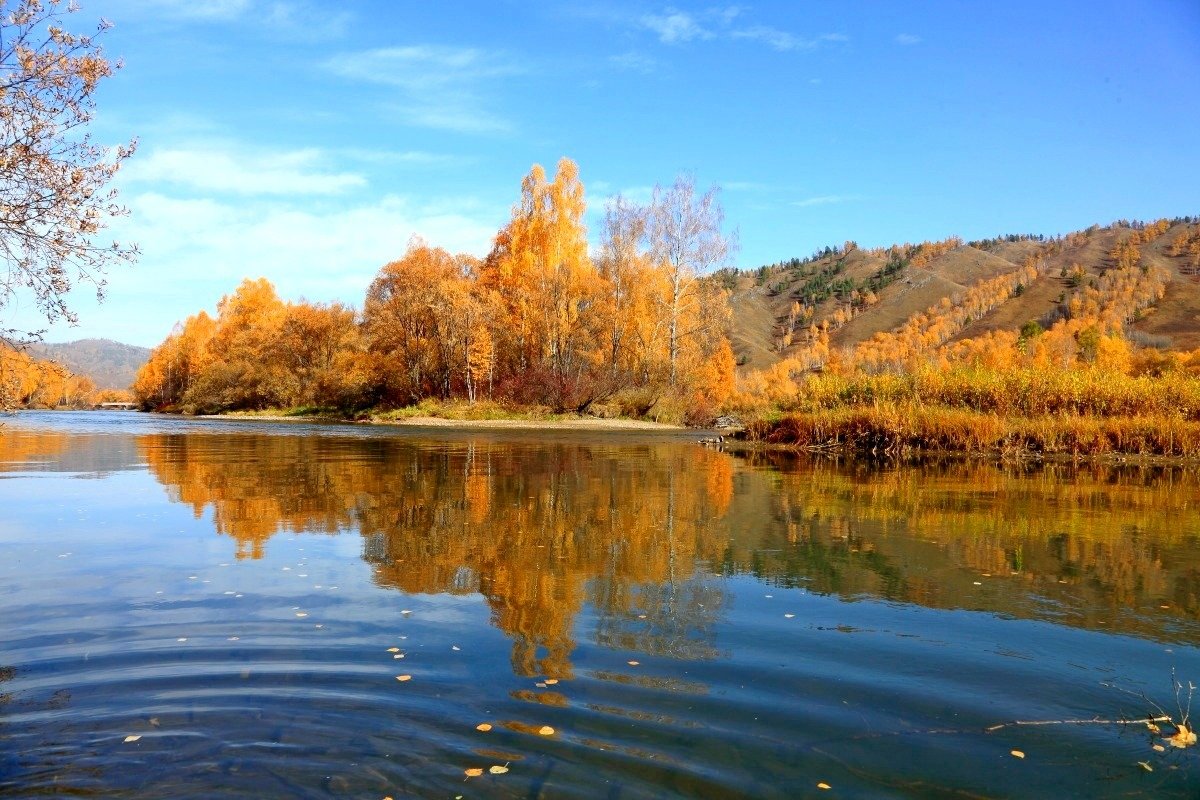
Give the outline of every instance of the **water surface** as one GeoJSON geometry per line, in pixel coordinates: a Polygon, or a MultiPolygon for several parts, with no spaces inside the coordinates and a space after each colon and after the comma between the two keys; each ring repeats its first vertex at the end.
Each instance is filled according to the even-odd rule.
{"type": "Polygon", "coordinates": [[[1144,725],[991,726],[1014,720],[1133,719],[1163,710],[1180,718],[1171,676],[1200,682],[1200,476],[1190,469],[993,465],[974,462],[872,465],[718,453],[681,436],[454,432],[295,424],[185,420],[130,413],[27,413],[3,420],[0,445],[0,796],[195,797],[1044,797],[1193,796],[1197,790],[1197,748],[1173,749],[1144,725]]]}

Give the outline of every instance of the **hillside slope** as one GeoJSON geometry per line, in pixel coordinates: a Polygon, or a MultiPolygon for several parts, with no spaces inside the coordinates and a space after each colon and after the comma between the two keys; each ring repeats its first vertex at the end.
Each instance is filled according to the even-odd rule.
{"type": "Polygon", "coordinates": [[[90,378],[99,389],[126,389],[130,387],[139,368],[149,359],[150,349],[105,339],[83,339],[65,343],[42,343],[31,345],[29,350],[37,357],[51,359],[67,367],[72,373],[90,378]]]}
{"type": "Polygon", "coordinates": [[[942,341],[955,342],[999,331],[1016,331],[1031,321],[1047,327],[1068,314],[1072,294],[1095,283],[1117,265],[1115,253],[1124,247],[1135,249],[1139,265],[1145,269],[1161,268],[1170,277],[1165,296],[1138,316],[1126,329],[1133,343],[1163,349],[1200,349],[1200,218],[1184,218],[1151,224],[1121,222],[1056,237],[1008,236],[966,244],[955,237],[945,241],[863,250],[849,242],[839,248],[827,248],[809,257],[739,272],[732,282],[732,341],[741,371],[762,370],[804,351],[824,328],[831,349],[845,351],[881,333],[892,331],[934,309],[945,309],[961,301],[971,289],[1010,281],[1016,289],[1000,293],[987,309],[971,316],[961,328],[947,333],[942,341]],[[1023,269],[1034,278],[1014,277],[1023,269]]]}

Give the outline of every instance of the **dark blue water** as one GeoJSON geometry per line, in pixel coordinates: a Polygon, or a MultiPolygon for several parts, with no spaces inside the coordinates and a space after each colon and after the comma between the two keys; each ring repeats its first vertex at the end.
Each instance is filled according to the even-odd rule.
{"type": "Polygon", "coordinates": [[[1187,715],[1187,682],[1200,679],[1200,481],[1191,470],[951,463],[877,467],[714,452],[679,437],[417,431],[371,427],[187,420],[135,414],[31,413],[4,419],[0,432],[0,795],[127,797],[1120,797],[1193,797],[1197,792],[1197,747],[1177,748],[1138,718],[1187,715]],[[1005,722],[1113,721],[990,728],[1005,722]]]}

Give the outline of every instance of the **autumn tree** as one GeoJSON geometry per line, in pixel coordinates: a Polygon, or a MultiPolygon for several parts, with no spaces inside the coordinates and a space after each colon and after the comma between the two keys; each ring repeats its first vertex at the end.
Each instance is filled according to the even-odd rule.
{"type": "Polygon", "coordinates": [[[384,266],[369,288],[364,309],[364,329],[376,376],[377,396],[391,403],[409,404],[429,396],[450,397],[457,348],[451,317],[452,311],[465,289],[464,262],[443,249],[432,247],[419,238],[413,238],[403,258],[384,266]]]}
{"type": "Polygon", "coordinates": [[[56,0],[17,0],[0,4],[0,255],[7,265],[0,283],[0,309],[9,303],[20,289],[31,292],[36,308],[51,322],[62,318],[73,323],[77,318],[66,302],[71,288],[81,282],[93,285],[99,299],[104,294],[106,268],[116,263],[133,261],[137,247],[116,242],[100,243],[95,238],[113,218],[124,214],[110,185],[121,163],[133,153],[134,143],[112,149],[95,144],[89,132],[97,86],[117,68],[105,58],[97,38],[109,25],[102,21],[94,35],[74,35],[63,28],[63,19],[77,10],[74,4],[56,0]]]}
{"type": "Polygon", "coordinates": [[[717,197],[719,189],[714,187],[697,197],[694,176],[683,174],[669,188],[655,187],[649,213],[648,231],[652,258],[666,270],[670,291],[666,304],[668,343],[669,380],[672,386],[677,383],[680,349],[687,337],[704,331],[704,325],[687,328],[685,321],[690,312],[695,312],[700,301],[699,280],[704,273],[727,262],[736,246],[734,239],[722,233],[724,214],[717,197]]]}

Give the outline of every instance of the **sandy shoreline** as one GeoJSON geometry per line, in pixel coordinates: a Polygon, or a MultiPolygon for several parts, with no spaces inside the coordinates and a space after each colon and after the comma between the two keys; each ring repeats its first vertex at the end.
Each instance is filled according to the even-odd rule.
{"type": "Polygon", "coordinates": [[[393,420],[371,418],[366,420],[354,421],[320,416],[249,415],[198,415],[197,418],[233,421],[306,422],[333,422],[403,427],[446,428],[458,430],[547,430],[615,432],[640,432],[683,433],[701,431],[680,426],[637,420],[589,418],[558,420],[532,420],[510,419],[459,420],[424,416],[393,420]]]}

